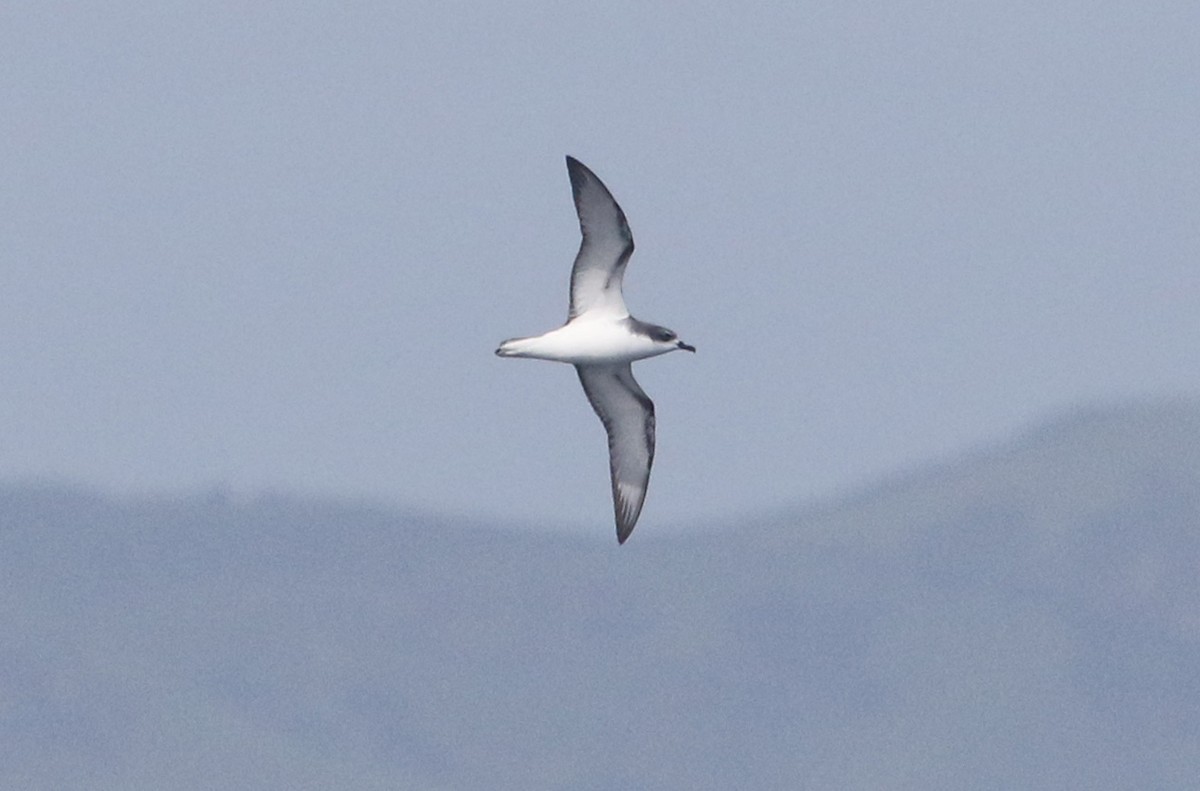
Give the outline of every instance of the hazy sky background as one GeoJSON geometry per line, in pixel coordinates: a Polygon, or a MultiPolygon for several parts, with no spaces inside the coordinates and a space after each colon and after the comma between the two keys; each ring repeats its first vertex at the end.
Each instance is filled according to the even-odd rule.
{"type": "Polygon", "coordinates": [[[659,456],[639,530],[662,530],[811,499],[1005,433],[1073,404],[1200,391],[1200,10],[1193,2],[838,3],[789,4],[532,3],[482,6],[447,3],[4,3],[0,17],[0,477],[63,477],[121,492],[229,487],[368,496],[442,511],[609,533],[612,519],[603,433],[569,366],[494,358],[498,340],[550,330],[565,318],[568,273],[579,238],[563,156],[570,152],[598,172],[624,207],[638,245],[625,284],[633,315],[670,326],[700,351],[639,363],[635,373],[659,407],[659,456]]]}

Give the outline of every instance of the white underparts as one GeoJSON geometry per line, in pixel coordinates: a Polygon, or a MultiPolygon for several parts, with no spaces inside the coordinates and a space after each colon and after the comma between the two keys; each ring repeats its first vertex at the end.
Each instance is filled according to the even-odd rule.
{"type": "Polygon", "coordinates": [[[625,363],[666,353],[677,349],[675,341],[663,342],[631,331],[625,316],[616,319],[604,318],[576,319],[559,328],[539,336],[505,340],[495,352],[500,356],[539,359],[584,365],[625,363]]]}

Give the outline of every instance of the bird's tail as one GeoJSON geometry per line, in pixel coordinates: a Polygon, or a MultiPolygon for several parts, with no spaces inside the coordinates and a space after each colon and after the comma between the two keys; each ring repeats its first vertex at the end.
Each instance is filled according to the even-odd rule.
{"type": "Polygon", "coordinates": [[[525,356],[528,350],[529,342],[535,339],[528,337],[522,338],[515,338],[504,340],[495,351],[495,355],[503,357],[520,357],[525,356]]]}

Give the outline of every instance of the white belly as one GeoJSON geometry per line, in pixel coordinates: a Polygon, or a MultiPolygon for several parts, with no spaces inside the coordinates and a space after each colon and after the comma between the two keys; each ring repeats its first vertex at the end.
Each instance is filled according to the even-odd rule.
{"type": "Polygon", "coordinates": [[[574,364],[607,364],[628,362],[662,354],[671,350],[645,336],[633,334],[623,322],[607,320],[581,321],[577,320],[540,336],[505,341],[497,352],[502,356],[513,356],[564,362],[574,364]]]}

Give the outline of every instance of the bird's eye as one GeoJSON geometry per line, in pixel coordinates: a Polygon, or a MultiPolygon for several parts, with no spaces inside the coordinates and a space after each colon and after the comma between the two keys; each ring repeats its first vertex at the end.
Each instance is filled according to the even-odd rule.
{"type": "Polygon", "coordinates": [[[675,335],[672,331],[662,330],[657,335],[657,339],[663,342],[667,342],[671,341],[675,339],[675,335]]]}

